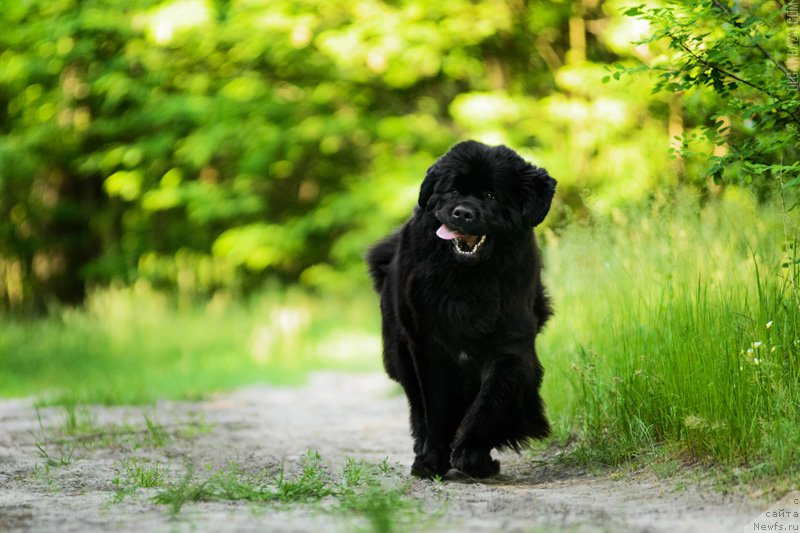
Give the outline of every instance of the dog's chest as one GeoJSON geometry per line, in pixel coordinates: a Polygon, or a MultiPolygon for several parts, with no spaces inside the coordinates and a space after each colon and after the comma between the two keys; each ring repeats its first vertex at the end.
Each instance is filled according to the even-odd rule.
{"type": "Polygon", "coordinates": [[[486,336],[494,330],[500,317],[503,297],[498,283],[485,279],[478,282],[474,280],[444,279],[433,279],[422,280],[418,294],[423,327],[436,337],[460,341],[466,341],[486,336]]]}

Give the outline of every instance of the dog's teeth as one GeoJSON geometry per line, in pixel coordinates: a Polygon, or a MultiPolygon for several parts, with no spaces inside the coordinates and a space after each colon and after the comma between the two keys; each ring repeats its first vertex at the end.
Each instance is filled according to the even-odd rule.
{"type": "Polygon", "coordinates": [[[457,239],[452,239],[453,244],[455,249],[459,254],[464,255],[473,255],[479,250],[486,239],[486,235],[482,235],[481,237],[471,249],[462,249],[462,243],[457,239]]]}

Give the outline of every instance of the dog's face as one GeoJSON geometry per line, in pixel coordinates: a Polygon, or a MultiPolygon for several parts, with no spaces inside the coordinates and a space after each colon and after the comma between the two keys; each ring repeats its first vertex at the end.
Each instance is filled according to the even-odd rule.
{"type": "Polygon", "coordinates": [[[419,205],[426,217],[433,217],[441,225],[435,234],[441,239],[451,241],[453,254],[460,260],[476,261],[490,256],[497,237],[525,234],[542,221],[549,210],[557,182],[545,171],[526,162],[514,151],[504,146],[491,147],[475,141],[466,141],[456,145],[429,168],[420,190],[419,205]]]}

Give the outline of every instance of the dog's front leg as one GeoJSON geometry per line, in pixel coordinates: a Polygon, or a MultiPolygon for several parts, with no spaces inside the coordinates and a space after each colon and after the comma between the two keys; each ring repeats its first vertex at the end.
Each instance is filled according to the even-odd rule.
{"type": "Polygon", "coordinates": [[[458,392],[451,381],[458,369],[446,360],[430,356],[430,352],[415,353],[419,372],[418,376],[423,398],[425,437],[421,453],[415,445],[416,457],[411,471],[415,475],[427,478],[444,475],[450,468],[451,443],[460,419],[458,408],[458,392]]]}
{"type": "Polygon", "coordinates": [[[483,372],[479,392],[463,418],[455,436],[452,446],[451,463],[452,467],[474,477],[486,477],[499,473],[499,462],[491,459],[490,450],[504,441],[508,425],[515,422],[510,419],[517,410],[516,405],[520,400],[520,390],[521,380],[528,374],[522,362],[517,357],[507,357],[489,362],[483,372]]]}

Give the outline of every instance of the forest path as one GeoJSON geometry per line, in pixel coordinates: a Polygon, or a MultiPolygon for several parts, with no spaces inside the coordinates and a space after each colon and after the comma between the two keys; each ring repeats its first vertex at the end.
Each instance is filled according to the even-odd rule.
{"type": "Polygon", "coordinates": [[[423,519],[410,528],[440,531],[691,531],[740,531],[765,506],[738,496],[722,495],[683,477],[659,479],[650,468],[642,472],[593,475],[527,454],[500,453],[501,475],[481,481],[451,475],[443,484],[409,478],[408,471],[412,458],[405,399],[383,374],[314,374],[306,386],[295,388],[253,386],[198,402],[162,402],[150,407],[91,407],[86,413],[78,409],[70,421],[63,407],[34,408],[30,400],[0,401],[0,530],[69,531],[173,531],[194,530],[347,531],[353,528],[353,517],[329,509],[329,501],[303,504],[254,503],[245,501],[190,502],[174,516],[167,505],[152,502],[159,488],[139,488],[125,493],[126,465],[164,465],[164,479],[179,481],[191,464],[199,475],[232,465],[254,472],[286,466],[287,476],[296,473],[310,449],[318,452],[327,471],[339,473],[347,458],[378,464],[386,459],[399,483],[410,483],[408,495],[421,502],[423,519]]]}

